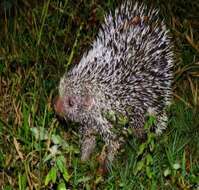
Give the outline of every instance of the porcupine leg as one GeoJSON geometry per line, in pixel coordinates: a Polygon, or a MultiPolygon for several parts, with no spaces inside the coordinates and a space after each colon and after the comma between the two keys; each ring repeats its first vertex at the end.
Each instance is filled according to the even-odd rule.
{"type": "Polygon", "coordinates": [[[108,171],[108,166],[111,164],[115,157],[118,152],[119,149],[121,145],[121,143],[115,134],[110,130],[112,126],[108,123],[109,124],[105,126],[101,132],[101,134],[105,143],[105,146],[104,146],[102,151],[99,157],[99,161],[100,165],[99,172],[102,174],[106,174],[108,171]]]}
{"type": "Polygon", "coordinates": [[[91,155],[95,148],[96,144],[96,140],[95,131],[92,129],[88,129],[88,127],[85,131],[85,128],[82,132],[81,145],[81,161],[85,161],[89,159],[91,155]]]}
{"type": "MultiPolygon", "coordinates": [[[[105,142],[106,148],[104,149],[103,150],[100,156],[101,160],[100,161],[101,165],[101,169],[105,171],[105,173],[108,168],[108,165],[111,164],[115,157],[119,149],[122,145],[124,140],[122,138],[120,139],[110,130],[112,126],[109,123],[106,125],[110,127],[103,127],[105,128],[102,133],[103,138],[105,142]]],[[[135,136],[141,139],[144,139],[146,134],[145,133],[144,128],[145,120],[146,118],[144,110],[138,109],[140,108],[135,108],[130,112],[129,117],[129,124],[132,129],[135,136]]]]}
{"type": "Polygon", "coordinates": [[[138,108],[135,108],[131,113],[129,116],[129,126],[132,127],[133,132],[133,136],[134,135],[139,138],[142,139],[146,138],[145,137],[144,125],[145,123],[145,115],[143,111],[138,108]]]}
{"type": "Polygon", "coordinates": [[[167,125],[168,117],[166,113],[166,111],[163,111],[162,113],[158,115],[156,125],[155,131],[157,135],[159,135],[163,132],[162,131],[166,129],[167,125]]]}

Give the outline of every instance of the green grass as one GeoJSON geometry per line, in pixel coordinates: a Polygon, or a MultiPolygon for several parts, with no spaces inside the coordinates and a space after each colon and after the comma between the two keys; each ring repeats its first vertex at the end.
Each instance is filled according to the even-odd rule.
{"type": "Polygon", "coordinates": [[[57,120],[51,105],[52,99],[56,93],[59,80],[66,69],[79,61],[84,51],[88,49],[103,21],[103,16],[108,10],[112,10],[119,3],[111,0],[107,1],[90,0],[84,1],[60,0],[35,1],[17,0],[5,0],[0,2],[0,185],[1,189],[65,189],[111,189],[199,189],[199,183],[199,19],[199,6],[196,0],[188,2],[177,0],[170,1],[154,0],[149,3],[159,6],[161,13],[161,17],[165,19],[174,36],[177,52],[177,57],[180,61],[176,63],[175,68],[174,101],[169,111],[170,116],[169,127],[162,136],[150,139],[143,149],[143,143],[130,136],[114,163],[109,174],[104,177],[97,172],[98,164],[96,160],[102,145],[100,138],[98,148],[89,163],[81,163],[79,157],[79,142],[78,127],[72,123],[66,124],[57,120]]]}

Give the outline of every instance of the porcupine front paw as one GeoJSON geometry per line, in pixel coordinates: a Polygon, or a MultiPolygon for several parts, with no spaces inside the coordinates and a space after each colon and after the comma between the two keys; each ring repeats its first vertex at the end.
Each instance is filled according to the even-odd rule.
{"type": "Polygon", "coordinates": [[[96,139],[95,135],[90,135],[92,134],[84,136],[83,140],[82,138],[81,149],[81,161],[85,162],[85,161],[89,160],[91,155],[95,148],[96,144],[96,139]]]}

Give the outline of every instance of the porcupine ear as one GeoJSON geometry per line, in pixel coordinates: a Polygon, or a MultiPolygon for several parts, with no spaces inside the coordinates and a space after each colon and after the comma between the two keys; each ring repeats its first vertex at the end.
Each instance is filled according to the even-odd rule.
{"type": "Polygon", "coordinates": [[[94,101],[93,97],[90,96],[90,95],[86,95],[82,97],[82,106],[87,109],[89,109],[87,110],[91,109],[94,103],[94,101]]]}
{"type": "Polygon", "coordinates": [[[68,96],[67,101],[69,107],[73,107],[76,103],[76,98],[72,96],[68,96]]]}

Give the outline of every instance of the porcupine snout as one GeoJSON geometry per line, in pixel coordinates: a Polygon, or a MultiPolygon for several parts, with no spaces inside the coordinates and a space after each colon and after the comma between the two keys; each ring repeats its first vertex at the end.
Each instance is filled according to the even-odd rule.
{"type": "Polygon", "coordinates": [[[53,107],[55,111],[58,116],[63,116],[64,112],[64,103],[63,98],[62,98],[58,96],[56,96],[53,100],[53,107]]]}

